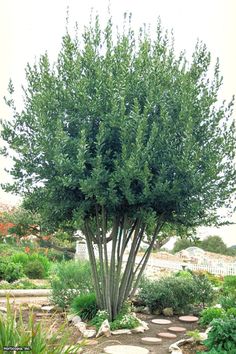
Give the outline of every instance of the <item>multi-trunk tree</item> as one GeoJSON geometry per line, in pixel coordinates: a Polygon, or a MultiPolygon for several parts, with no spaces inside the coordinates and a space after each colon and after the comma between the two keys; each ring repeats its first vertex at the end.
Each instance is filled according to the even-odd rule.
{"type": "MultiPolygon", "coordinates": [[[[14,166],[11,171],[16,183],[6,188],[23,194],[27,206],[39,212],[53,224],[69,222],[83,231],[86,237],[93,274],[97,303],[101,309],[107,309],[112,319],[116,316],[125,300],[134,293],[148,260],[154,243],[165,223],[195,227],[199,225],[217,224],[219,220],[217,213],[218,208],[229,205],[231,196],[234,190],[235,172],[233,163],[235,147],[234,125],[231,120],[232,103],[219,105],[217,101],[217,93],[222,82],[217,62],[211,79],[209,79],[210,55],[204,44],[198,43],[193,54],[192,61],[188,64],[184,54],[175,55],[173,44],[158,22],[154,40],[142,28],[137,37],[129,24],[115,36],[111,20],[102,31],[98,18],[84,31],[83,36],[74,38],[67,32],[63,39],[62,48],[55,63],[51,65],[47,54],[41,56],[37,65],[27,65],[26,72],[27,86],[24,90],[24,109],[18,113],[11,98],[6,100],[14,112],[12,120],[3,122],[2,136],[14,152],[14,166]],[[155,227],[148,247],[138,264],[135,260],[150,217],[155,221],[155,227]],[[131,245],[125,266],[122,269],[125,250],[130,241],[131,245]],[[99,260],[95,258],[94,245],[98,248],[99,260]],[[111,255],[107,247],[109,241],[111,245],[111,255]]],[[[13,95],[14,89],[10,82],[9,90],[13,95]]]]}

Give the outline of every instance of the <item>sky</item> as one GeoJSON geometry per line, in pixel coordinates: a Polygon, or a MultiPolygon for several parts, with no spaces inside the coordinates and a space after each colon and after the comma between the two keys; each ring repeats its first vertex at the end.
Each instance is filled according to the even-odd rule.
{"type": "MultiPolygon", "coordinates": [[[[24,72],[27,62],[34,63],[40,55],[47,51],[51,60],[55,60],[61,44],[61,38],[65,32],[66,12],[69,6],[70,26],[73,30],[75,21],[78,22],[79,29],[83,30],[83,26],[88,23],[92,7],[94,14],[98,13],[103,23],[106,19],[109,2],[105,0],[90,0],[84,1],[76,0],[1,0],[0,5],[0,118],[11,119],[11,113],[7,108],[2,97],[7,94],[7,88],[10,77],[12,79],[15,87],[17,108],[22,109],[22,93],[21,86],[24,82],[24,72]]],[[[223,86],[220,92],[220,100],[226,99],[228,102],[236,91],[236,0],[147,0],[143,1],[131,0],[111,0],[110,5],[113,22],[122,27],[123,12],[132,12],[132,19],[133,27],[137,29],[145,22],[154,27],[159,15],[164,28],[174,31],[176,51],[185,50],[189,59],[198,39],[204,41],[212,55],[213,63],[219,56],[221,72],[224,78],[223,86]]],[[[236,225],[216,229],[200,228],[200,233],[203,237],[209,234],[219,234],[228,245],[236,244],[236,225]]],[[[10,167],[10,161],[0,156],[0,183],[10,182],[10,176],[3,170],[10,167]]],[[[19,203],[19,197],[7,194],[0,188],[0,202],[12,204],[19,203]]],[[[236,223],[236,214],[232,219],[236,223]]],[[[4,143],[0,140],[0,146],[4,143]]],[[[234,110],[235,120],[236,115],[234,110]]]]}

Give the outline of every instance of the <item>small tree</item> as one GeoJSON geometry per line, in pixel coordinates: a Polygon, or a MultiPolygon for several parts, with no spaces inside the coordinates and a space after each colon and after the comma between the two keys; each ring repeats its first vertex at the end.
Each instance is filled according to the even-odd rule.
{"type": "Polygon", "coordinates": [[[228,253],[228,249],[226,245],[220,236],[214,235],[216,236],[208,236],[206,239],[202,240],[201,245],[200,247],[206,251],[222,254],[226,254],[228,253]]]}
{"type": "MultiPolygon", "coordinates": [[[[105,29],[101,30],[98,18],[84,31],[82,44],[77,38],[73,39],[67,32],[63,39],[62,48],[54,65],[50,65],[47,54],[41,56],[38,64],[26,67],[25,107],[22,112],[17,112],[11,99],[5,101],[14,109],[13,120],[3,123],[2,137],[17,154],[14,158],[14,167],[11,171],[16,183],[5,189],[23,193],[26,205],[38,211],[52,223],[69,222],[85,233],[93,275],[98,307],[107,310],[112,318],[116,316],[125,300],[134,293],[148,260],[155,241],[165,223],[178,224],[192,227],[218,223],[217,209],[222,206],[229,206],[230,197],[234,189],[235,173],[233,165],[235,146],[234,125],[231,121],[232,102],[227,105],[217,106],[217,93],[222,81],[217,62],[212,81],[207,76],[210,63],[210,55],[205,45],[198,43],[194,52],[192,62],[188,64],[183,53],[176,58],[173,45],[167,34],[163,35],[159,21],[153,41],[143,27],[136,39],[130,24],[124,27],[124,32],[114,36],[111,19],[105,29]],[[150,244],[139,263],[135,261],[150,215],[155,219],[155,227],[150,244]],[[123,260],[127,244],[132,238],[132,242],[125,267],[122,272],[123,260]],[[99,249],[99,269],[95,257],[94,244],[99,249]],[[109,257],[107,246],[112,241],[111,257],[109,257]]],[[[9,88],[10,93],[15,92],[11,82],[9,88]]]]}

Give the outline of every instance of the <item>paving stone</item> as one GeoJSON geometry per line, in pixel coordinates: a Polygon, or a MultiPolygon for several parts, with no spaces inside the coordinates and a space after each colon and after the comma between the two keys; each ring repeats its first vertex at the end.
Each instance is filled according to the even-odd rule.
{"type": "Polygon", "coordinates": [[[42,306],[41,310],[42,308],[42,311],[50,312],[53,312],[55,308],[54,306],[42,306]]]}
{"type": "Polygon", "coordinates": [[[117,330],[111,331],[111,334],[114,335],[130,334],[131,334],[131,330],[127,329],[119,329],[117,330]]]}
{"type": "Polygon", "coordinates": [[[142,340],[141,341],[146,344],[160,344],[162,343],[162,339],[161,338],[149,337],[144,337],[140,339],[142,340]]]}
{"type": "Polygon", "coordinates": [[[175,334],[167,332],[161,332],[156,335],[162,338],[171,339],[175,339],[177,336],[175,334]]]}
{"type": "Polygon", "coordinates": [[[96,330],[84,330],[82,333],[83,337],[90,338],[92,338],[96,336],[96,330]]]}
{"type": "Polygon", "coordinates": [[[172,321],[164,319],[154,319],[150,321],[153,322],[151,323],[163,325],[170,324],[172,323],[172,321]]]}
{"type": "Polygon", "coordinates": [[[179,319],[180,321],[189,323],[196,322],[198,321],[198,317],[192,316],[180,316],[179,319]]]}
{"type": "Polygon", "coordinates": [[[109,346],[103,349],[104,353],[111,354],[149,354],[149,350],[148,349],[137,346],[125,345],[112,345],[114,346],[109,346]]]}
{"type": "Polygon", "coordinates": [[[179,327],[175,326],[177,327],[170,327],[167,329],[171,332],[175,332],[178,333],[185,332],[187,329],[183,327],[179,327]]]}

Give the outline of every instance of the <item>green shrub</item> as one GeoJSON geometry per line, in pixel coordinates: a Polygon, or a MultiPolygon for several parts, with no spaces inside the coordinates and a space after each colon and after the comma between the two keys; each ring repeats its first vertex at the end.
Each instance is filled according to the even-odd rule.
{"type": "Polygon", "coordinates": [[[192,279],[193,275],[192,277],[192,272],[189,270],[182,270],[175,273],[176,278],[177,277],[180,277],[190,279],[192,279]]]}
{"type": "Polygon", "coordinates": [[[226,310],[233,307],[236,307],[236,296],[232,294],[231,294],[227,296],[223,296],[219,298],[219,302],[224,309],[226,310]]]}
{"type": "Polygon", "coordinates": [[[24,269],[28,268],[27,264],[30,262],[40,262],[43,267],[44,271],[44,277],[46,277],[49,273],[49,271],[51,267],[51,263],[47,257],[43,255],[36,253],[28,254],[21,252],[20,253],[14,254],[11,258],[12,262],[20,264],[22,264],[24,269]]]}
{"type": "Polygon", "coordinates": [[[224,294],[228,295],[233,293],[234,294],[236,295],[236,276],[230,275],[229,276],[225,276],[224,278],[223,287],[224,294]]]}
{"type": "Polygon", "coordinates": [[[44,268],[41,262],[37,260],[35,260],[27,263],[24,268],[25,274],[26,274],[28,278],[33,279],[43,279],[46,277],[46,273],[44,268]]]}
{"type": "Polygon", "coordinates": [[[79,295],[89,293],[94,291],[93,283],[92,279],[90,263],[87,261],[69,261],[67,262],[62,262],[57,264],[53,267],[50,281],[52,290],[52,302],[64,308],[70,305],[75,297],[79,295]]]}
{"type": "Polygon", "coordinates": [[[75,297],[72,303],[71,307],[73,312],[80,316],[82,320],[90,320],[95,317],[96,313],[97,313],[98,309],[96,302],[96,298],[95,293],[91,293],[89,294],[85,294],[75,297]]]}
{"type": "Polygon", "coordinates": [[[103,310],[98,310],[96,314],[92,319],[90,322],[91,325],[96,327],[96,328],[98,331],[100,327],[104,321],[109,319],[109,315],[107,311],[103,310]]]}
{"type": "Polygon", "coordinates": [[[204,308],[207,303],[207,305],[211,305],[213,301],[215,293],[211,283],[210,282],[207,277],[204,273],[198,272],[200,273],[193,273],[193,281],[195,289],[194,288],[195,300],[195,304],[199,304],[204,308]]]}
{"type": "Polygon", "coordinates": [[[140,286],[139,300],[149,307],[152,312],[157,309],[162,310],[167,307],[172,307],[175,312],[179,312],[187,308],[189,305],[194,303],[196,297],[195,288],[193,281],[187,278],[178,277],[172,276],[174,277],[169,277],[163,278],[157,281],[143,280],[140,286]]]}
{"type": "Polygon", "coordinates": [[[234,306],[233,308],[229,308],[226,312],[227,316],[230,317],[228,316],[236,317],[236,309],[234,306]]]}
{"type": "MultiPolygon", "coordinates": [[[[17,314],[11,307],[8,299],[7,306],[7,314],[0,314],[0,353],[2,353],[2,349],[4,346],[13,347],[13,346],[20,347],[31,347],[30,353],[45,354],[56,354],[60,353],[69,354],[76,354],[82,345],[81,344],[73,345],[66,349],[65,348],[70,340],[68,331],[66,331],[66,324],[63,324],[60,328],[55,331],[54,323],[51,327],[42,330],[41,323],[36,323],[33,313],[30,314],[28,321],[23,323],[22,313],[17,314]]],[[[19,354],[24,354],[26,351],[18,351],[19,354]]]]}
{"type": "Polygon", "coordinates": [[[1,260],[0,263],[0,280],[5,280],[9,282],[12,282],[21,278],[25,276],[22,265],[11,262],[10,259],[4,258],[6,259],[1,260]]]}
{"type": "Polygon", "coordinates": [[[211,323],[211,328],[208,334],[208,338],[204,342],[208,349],[212,350],[213,349],[217,350],[221,354],[225,353],[230,354],[235,354],[236,352],[236,322],[235,318],[231,318],[226,317],[222,318],[214,319],[211,323]]]}
{"type": "Polygon", "coordinates": [[[200,314],[200,324],[204,326],[210,325],[209,324],[213,321],[211,320],[216,319],[221,318],[225,316],[225,312],[223,309],[219,308],[206,308],[208,309],[204,309],[200,314]]]}
{"type": "Polygon", "coordinates": [[[121,310],[114,320],[114,321],[110,323],[110,326],[111,330],[124,329],[132,329],[138,327],[140,324],[136,316],[132,312],[132,308],[128,302],[125,302],[121,310]]]}

